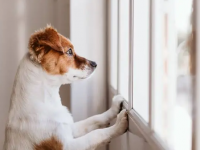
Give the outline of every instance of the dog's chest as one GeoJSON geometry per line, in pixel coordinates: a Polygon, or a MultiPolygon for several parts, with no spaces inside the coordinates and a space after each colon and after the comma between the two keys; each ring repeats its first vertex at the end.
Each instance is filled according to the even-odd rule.
{"type": "Polygon", "coordinates": [[[40,109],[40,107],[32,107],[32,109],[31,109],[27,107],[26,108],[30,109],[26,111],[26,114],[22,113],[26,110],[11,111],[10,114],[9,122],[8,126],[14,130],[12,130],[6,131],[7,137],[11,140],[7,141],[6,140],[7,150],[13,150],[12,145],[13,147],[12,143],[15,143],[15,149],[18,150],[24,150],[28,149],[32,150],[33,149],[32,145],[37,144],[38,144],[42,141],[50,139],[53,135],[59,139],[64,144],[67,139],[69,139],[73,138],[71,125],[73,124],[73,119],[67,108],[63,106],[57,107],[50,107],[42,106],[43,110],[40,109]],[[26,147],[21,147],[21,145],[26,145],[26,147]]]}
{"type": "Polygon", "coordinates": [[[36,102],[32,102],[25,105],[23,112],[25,111],[28,116],[35,116],[37,119],[42,120],[46,120],[58,123],[72,124],[73,123],[73,119],[67,107],[64,106],[58,103],[59,104],[54,103],[50,103],[36,102]]]}

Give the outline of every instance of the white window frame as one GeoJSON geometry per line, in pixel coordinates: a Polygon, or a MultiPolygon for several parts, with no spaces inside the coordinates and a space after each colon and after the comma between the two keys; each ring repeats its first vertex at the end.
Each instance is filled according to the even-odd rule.
{"type": "MultiPolygon", "coordinates": [[[[145,140],[152,150],[169,150],[169,148],[157,135],[152,129],[154,125],[152,120],[154,119],[154,115],[152,111],[152,110],[154,106],[152,99],[152,86],[153,86],[151,82],[152,80],[152,73],[153,69],[152,62],[152,53],[153,43],[152,39],[154,39],[152,32],[153,28],[153,21],[155,13],[153,9],[155,6],[155,0],[150,0],[150,51],[149,58],[150,66],[149,64],[150,69],[149,78],[150,79],[149,84],[149,119],[149,123],[146,123],[136,111],[132,108],[133,104],[133,73],[133,45],[134,43],[132,42],[134,37],[133,36],[133,8],[134,0],[130,0],[130,25],[129,23],[130,31],[130,35],[129,64],[129,101],[124,101],[123,105],[123,109],[124,108],[128,110],[129,120],[129,131],[134,134],[145,139],[145,140]]],[[[200,111],[198,107],[200,107],[200,93],[198,92],[200,89],[200,52],[197,50],[200,49],[200,44],[199,42],[195,42],[194,45],[196,53],[197,51],[196,60],[196,77],[195,92],[195,99],[194,103],[196,107],[195,112],[195,117],[193,121],[194,131],[192,132],[196,134],[193,135],[192,146],[192,150],[199,150],[200,148],[200,129],[197,127],[200,127],[200,111]]],[[[196,39],[193,41],[200,41],[200,30],[197,28],[200,27],[200,1],[198,0],[194,0],[194,21],[195,19],[194,26],[194,32],[196,39]]],[[[109,102],[110,106],[112,102],[112,97],[117,94],[118,94],[118,91],[112,88],[110,84],[110,78],[108,81],[109,98],[109,102]]],[[[119,0],[117,0],[118,2],[118,25],[119,23],[119,0]]],[[[110,28],[110,22],[109,15],[108,20],[108,31],[110,28]]],[[[109,44],[110,36],[108,32],[108,34],[108,47],[110,48],[109,44]]],[[[110,2],[110,1],[108,1],[108,12],[109,14],[110,2]]],[[[119,75],[117,75],[117,85],[119,82],[119,75]]],[[[110,74],[109,70],[110,70],[109,65],[108,70],[108,74],[110,74]]],[[[109,54],[108,59],[110,59],[110,51],[109,54]]],[[[119,24],[118,26],[118,34],[119,32],[119,24]]],[[[119,45],[118,47],[118,55],[119,53],[119,45]]],[[[119,56],[117,56],[118,61],[119,60],[119,56]]],[[[119,36],[118,38],[118,44],[119,42],[119,36]]],[[[119,67],[118,70],[119,72],[119,67]]]]}
{"type": "Polygon", "coordinates": [[[195,0],[193,1],[194,13],[194,18],[193,16],[194,24],[193,28],[194,40],[194,47],[196,54],[196,74],[195,78],[196,76],[194,83],[195,83],[194,87],[195,85],[194,104],[194,108],[193,113],[194,111],[193,124],[193,133],[192,150],[199,150],[200,148],[200,112],[200,92],[199,94],[200,88],[200,50],[200,30],[199,31],[200,23],[200,2],[199,0],[195,0]]]}

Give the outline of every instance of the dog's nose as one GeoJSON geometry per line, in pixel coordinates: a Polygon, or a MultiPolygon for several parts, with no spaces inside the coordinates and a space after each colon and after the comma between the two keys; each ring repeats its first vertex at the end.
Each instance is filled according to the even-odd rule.
{"type": "Polygon", "coordinates": [[[93,67],[97,67],[97,66],[96,62],[92,61],[90,61],[90,65],[93,67]]]}

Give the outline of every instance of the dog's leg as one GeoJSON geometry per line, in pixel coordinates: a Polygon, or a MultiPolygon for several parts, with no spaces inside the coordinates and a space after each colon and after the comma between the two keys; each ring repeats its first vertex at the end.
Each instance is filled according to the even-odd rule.
{"type": "Polygon", "coordinates": [[[103,129],[99,129],[91,132],[81,137],[73,139],[73,140],[69,142],[68,149],[71,150],[95,150],[98,146],[109,143],[111,139],[122,134],[127,130],[128,124],[127,114],[126,110],[123,110],[119,113],[121,114],[118,114],[116,123],[112,126],[108,128],[103,129]]]}
{"type": "Polygon", "coordinates": [[[123,101],[124,100],[122,96],[118,95],[119,96],[115,96],[113,99],[112,107],[107,111],[99,115],[93,116],[85,120],[74,123],[73,128],[73,134],[75,138],[82,136],[88,133],[93,130],[101,128],[108,127],[110,125],[110,121],[115,118],[120,111],[121,109],[121,105],[123,101]]]}

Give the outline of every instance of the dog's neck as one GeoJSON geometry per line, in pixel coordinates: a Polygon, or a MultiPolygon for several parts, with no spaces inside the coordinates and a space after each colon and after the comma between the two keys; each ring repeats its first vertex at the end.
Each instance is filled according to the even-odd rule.
{"type": "Polygon", "coordinates": [[[21,104],[21,105],[34,102],[35,103],[50,103],[54,105],[61,105],[61,102],[59,93],[59,89],[61,85],[55,77],[55,76],[48,75],[42,68],[39,64],[37,64],[31,60],[30,60],[28,53],[23,59],[18,69],[16,76],[12,95],[11,100],[11,106],[16,104],[17,102],[17,105],[21,104]]]}

